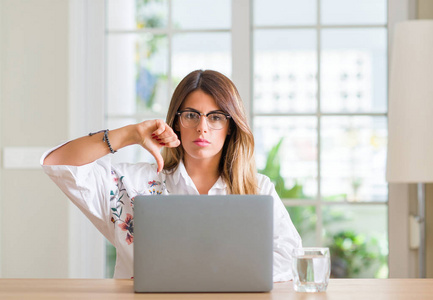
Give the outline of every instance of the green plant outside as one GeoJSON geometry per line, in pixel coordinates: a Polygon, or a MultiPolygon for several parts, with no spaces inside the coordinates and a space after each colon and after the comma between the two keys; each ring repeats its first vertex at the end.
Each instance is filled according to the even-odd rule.
{"type": "MultiPolygon", "coordinates": [[[[387,263],[387,250],[380,246],[378,237],[367,237],[353,230],[343,230],[336,233],[330,233],[323,229],[323,235],[325,238],[325,245],[330,248],[332,266],[331,277],[346,277],[350,278],[363,277],[367,277],[386,278],[388,274],[387,263]]],[[[277,144],[271,148],[268,154],[265,168],[258,172],[269,177],[274,184],[277,192],[281,199],[308,199],[303,192],[303,187],[298,182],[291,188],[286,188],[284,179],[280,173],[280,161],[279,152],[284,138],[281,138],[277,144]]],[[[303,239],[305,246],[305,239],[311,238],[314,244],[317,218],[314,206],[286,206],[292,220],[299,233],[303,239]]],[[[322,216],[323,227],[326,228],[328,224],[345,221],[349,219],[344,211],[328,206],[322,206],[323,211],[322,216]]],[[[344,194],[332,196],[327,198],[327,200],[340,199],[344,194]]]]}

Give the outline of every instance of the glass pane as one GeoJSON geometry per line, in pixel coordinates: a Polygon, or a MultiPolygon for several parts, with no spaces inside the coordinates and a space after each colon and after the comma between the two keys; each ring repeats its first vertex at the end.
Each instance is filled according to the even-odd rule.
{"type": "Polygon", "coordinates": [[[231,76],[231,37],[230,33],[189,33],[187,34],[180,34],[174,35],[173,40],[172,68],[173,84],[174,88],[179,83],[182,78],[191,72],[198,69],[210,69],[218,71],[229,77],[231,76]]]}
{"type": "Polygon", "coordinates": [[[300,235],[302,239],[302,245],[305,247],[311,247],[319,245],[316,240],[316,233],[315,235],[316,229],[317,219],[316,210],[315,206],[285,206],[295,227],[300,235]]]}
{"type": "Polygon", "coordinates": [[[387,215],[388,213],[386,205],[333,205],[323,207],[323,222],[325,246],[330,247],[331,259],[331,277],[338,278],[388,278],[388,240],[387,215]]]}
{"type": "Polygon", "coordinates": [[[155,35],[147,33],[138,35],[136,34],[109,35],[107,39],[107,115],[124,115],[133,114],[137,112],[157,112],[165,115],[169,100],[169,95],[167,75],[168,71],[168,58],[167,37],[163,35],[155,35]]]}
{"type": "Polygon", "coordinates": [[[276,186],[277,192],[282,199],[293,198],[291,199],[314,198],[317,194],[317,120],[313,117],[254,117],[254,131],[256,146],[255,151],[256,155],[257,167],[260,173],[269,176],[276,186]]]}
{"type": "Polygon", "coordinates": [[[106,261],[105,270],[105,278],[113,278],[114,274],[115,267],[116,261],[116,248],[107,240],[105,240],[106,261]]]}
{"type": "Polygon", "coordinates": [[[386,24],[387,20],[387,0],[321,0],[321,20],[322,24],[386,24]]]}
{"type": "Polygon", "coordinates": [[[173,27],[177,29],[229,29],[231,26],[231,0],[220,0],[216,1],[212,0],[172,0],[173,10],[172,8],[173,16],[173,27]]]}
{"type": "Polygon", "coordinates": [[[322,117],[321,126],[321,189],[323,198],[330,201],[339,200],[345,200],[353,202],[364,201],[387,201],[388,193],[387,184],[385,180],[386,155],[387,141],[387,121],[386,117],[356,116],[358,117],[322,117]]]}
{"type": "Polygon", "coordinates": [[[168,14],[168,0],[106,0],[107,6],[107,26],[109,30],[130,30],[146,28],[162,28],[167,26],[168,14]]]}
{"type": "Polygon", "coordinates": [[[301,1],[295,0],[254,0],[254,22],[256,26],[267,26],[290,25],[312,25],[317,23],[317,0],[305,0],[301,1]]]}
{"type": "Polygon", "coordinates": [[[386,112],[387,105],[387,32],[384,28],[371,28],[367,29],[323,29],[322,34],[321,75],[321,107],[324,112],[386,112]]]}
{"type": "Polygon", "coordinates": [[[255,30],[254,39],[254,113],[315,112],[317,105],[317,57],[316,34],[315,30],[255,30]]]}
{"type": "MultiPolygon", "coordinates": [[[[132,145],[118,150],[116,154],[112,158],[113,163],[122,163],[126,162],[130,163],[143,162],[147,162],[154,163],[155,161],[152,155],[139,145],[132,145]]],[[[128,125],[137,123],[144,120],[137,121],[136,119],[132,118],[123,118],[119,119],[107,118],[106,121],[106,126],[110,129],[114,129],[122,127],[128,125]]]]}

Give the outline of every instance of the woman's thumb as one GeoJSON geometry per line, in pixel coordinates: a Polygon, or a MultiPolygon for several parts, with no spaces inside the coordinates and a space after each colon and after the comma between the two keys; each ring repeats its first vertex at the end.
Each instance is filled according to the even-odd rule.
{"type": "Polygon", "coordinates": [[[160,149],[152,149],[150,152],[153,157],[154,157],[156,161],[158,166],[157,171],[158,173],[162,171],[163,170],[164,162],[163,158],[159,150],[160,149]]]}

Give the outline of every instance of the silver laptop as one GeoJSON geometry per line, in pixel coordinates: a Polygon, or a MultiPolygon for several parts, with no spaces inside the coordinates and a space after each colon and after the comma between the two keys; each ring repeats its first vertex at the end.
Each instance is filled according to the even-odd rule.
{"type": "Polygon", "coordinates": [[[171,195],[167,196],[137,196],[134,201],[134,288],[136,292],[266,292],[273,289],[273,200],[271,196],[253,195],[226,195],[222,196],[194,195],[171,195]]]}

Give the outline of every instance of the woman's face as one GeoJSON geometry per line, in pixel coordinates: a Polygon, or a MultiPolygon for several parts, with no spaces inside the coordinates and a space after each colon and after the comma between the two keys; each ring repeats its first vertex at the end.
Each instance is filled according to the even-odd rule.
{"type": "MultiPolygon", "coordinates": [[[[187,128],[182,125],[179,116],[176,126],[176,130],[180,131],[181,143],[185,151],[185,160],[220,160],[224,143],[228,132],[230,120],[228,120],[222,129],[217,130],[209,127],[205,116],[201,116],[198,125],[193,128],[187,128]]],[[[221,108],[216,103],[212,96],[209,95],[200,90],[196,90],[187,96],[180,109],[182,111],[196,111],[206,115],[210,112],[222,112],[221,108]]]]}

